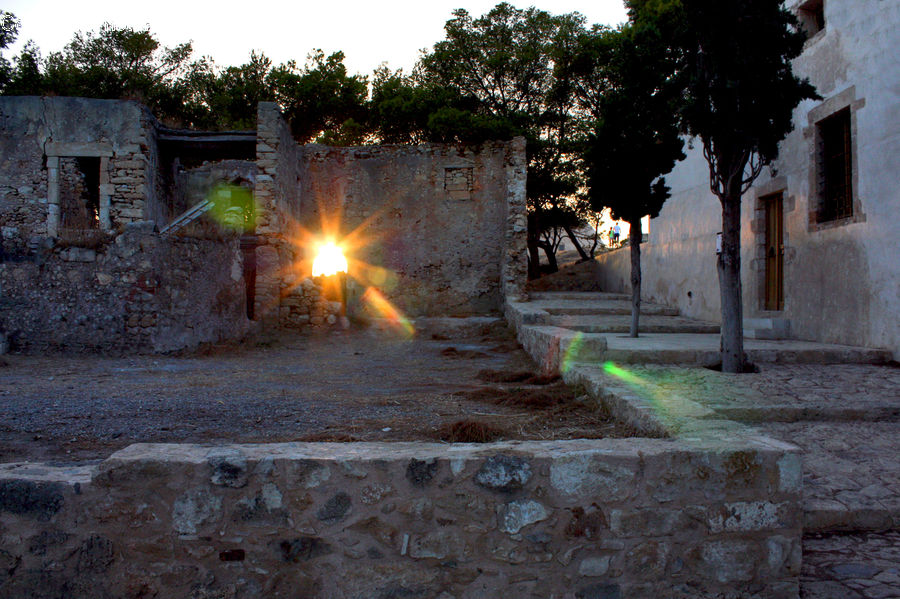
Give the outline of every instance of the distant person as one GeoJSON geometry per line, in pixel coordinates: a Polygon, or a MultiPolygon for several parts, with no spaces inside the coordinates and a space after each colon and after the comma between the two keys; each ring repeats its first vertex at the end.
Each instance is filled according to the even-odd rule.
{"type": "Polygon", "coordinates": [[[614,244],[618,244],[621,232],[621,230],[617,222],[613,227],[612,232],[612,237],[614,244]]]}
{"type": "Polygon", "coordinates": [[[613,247],[614,236],[614,232],[612,226],[608,232],[608,245],[609,247],[613,247]]]}

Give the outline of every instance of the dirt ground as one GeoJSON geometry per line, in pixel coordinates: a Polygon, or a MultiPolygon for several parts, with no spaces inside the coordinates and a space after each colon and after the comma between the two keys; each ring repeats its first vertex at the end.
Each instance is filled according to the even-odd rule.
{"type": "Polygon", "coordinates": [[[104,458],[113,451],[135,442],[180,442],[203,443],[305,441],[397,441],[404,440],[485,441],[501,439],[555,439],[629,436],[629,429],[599,413],[580,391],[536,376],[537,369],[504,326],[485,327],[476,337],[450,339],[424,334],[408,339],[389,331],[354,329],[321,335],[287,334],[234,347],[209,347],[208,355],[111,358],[91,356],[2,356],[5,366],[0,367],[0,462],[28,460],[90,460],[104,458]]]}

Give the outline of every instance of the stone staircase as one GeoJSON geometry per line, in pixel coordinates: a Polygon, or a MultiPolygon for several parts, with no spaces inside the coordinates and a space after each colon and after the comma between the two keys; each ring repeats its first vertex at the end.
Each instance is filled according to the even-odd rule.
{"type": "MultiPolygon", "coordinates": [[[[603,360],[629,364],[646,363],[709,366],[720,360],[720,329],[719,324],[683,317],[673,308],[647,302],[642,303],[638,338],[628,337],[631,309],[630,295],[594,292],[542,292],[532,294],[528,302],[508,302],[505,316],[517,332],[523,345],[535,350],[557,347],[539,362],[548,370],[559,367],[561,358],[570,362],[603,360]]],[[[745,350],[751,362],[768,363],[847,363],[880,364],[893,359],[889,351],[849,346],[789,340],[790,322],[784,319],[762,318],[745,320],[745,350]]]]}

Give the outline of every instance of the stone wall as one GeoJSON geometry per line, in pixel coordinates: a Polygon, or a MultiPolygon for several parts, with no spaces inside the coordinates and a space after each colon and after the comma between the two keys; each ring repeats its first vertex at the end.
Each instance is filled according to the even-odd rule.
{"type": "Polygon", "coordinates": [[[0,262],[0,331],[7,335],[12,350],[33,353],[51,350],[118,352],[170,351],[243,336],[248,328],[240,251],[237,240],[214,241],[183,238],[168,241],[153,232],[153,223],[127,225],[121,235],[108,237],[95,247],[60,247],[45,250],[34,259],[0,262]]]}
{"type": "MultiPolygon", "coordinates": [[[[519,294],[525,278],[524,140],[509,142],[491,142],[475,147],[436,144],[339,148],[311,145],[300,148],[300,195],[299,228],[311,242],[333,235],[347,247],[353,280],[362,288],[375,287],[399,310],[409,316],[462,315],[483,314],[500,310],[506,293],[519,294]]],[[[299,263],[302,271],[311,271],[312,246],[299,263]]]]}
{"type": "Polygon", "coordinates": [[[271,322],[282,322],[281,313],[289,310],[282,310],[281,301],[283,294],[285,277],[292,273],[295,260],[295,246],[286,235],[289,230],[299,206],[299,192],[297,180],[297,155],[298,147],[291,134],[289,126],[274,103],[260,103],[258,110],[257,133],[257,165],[258,171],[255,195],[257,206],[256,232],[260,243],[256,250],[256,267],[255,318],[271,322]]]}
{"type": "Polygon", "coordinates": [[[700,598],[705,597],[796,599],[801,555],[799,502],[801,471],[799,456],[760,442],[732,446],[635,439],[590,441],[514,442],[478,446],[417,443],[290,444],[207,447],[179,445],[133,445],[96,466],[68,467],[5,463],[0,470],[0,596],[133,597],[321,597],[325,598],[454,597],[700,598]]]}
{"type": "Polygon", "coordinates": [[[213,189],[220,184],[237,184],[253,190],[257,174],[257,166],[255,162],[242,160],[220,160],[207,162],[198,166],[181,170],[177,173],[173,192],[172,205],[179,207],[183,211],[209,198],[213,189]]]}
{"type": "Polygon", "coordinates": [[[155,137],[156,122],[146,107],[134,102],[73,98],[0,97],[0,214],[5,254],[33,253],[43,238],[57,238],[61,221],[59,191],[59,161],[74,158],[92,158],[99,162],[99,171],[94,178],[98,183],[100,227],[106,231],[131,222],[142,221],[159,212],[159,181],[155,137]]]}
{"type": "MultiPolygon", "coordinates": [[[[316,145],[298,146],[291,137],[290,128],[274,103],[260,103],[257,128],[257,232],[260,244],[256,251],[257,269],[255,314],[264,319],[299,326],[306,316],[297,312],[298,297],[306,293],[297,287],[310,276],[316,245],[329,237],[344,245],[351,263],[352,297],[367,297],[365,289],[374,288],[405,315],[468,315],[500,311],[505,297],[520,297],[526,278],[526,250],[525,183],[527,174],[524,138],[472,147],[431,144],[416,146],[377,146],[337,148],[316,145]]],[[[353,315],[372,314],[372,306],[350,305],[347,309],[353,315]]],[[[316,308],[328,322],[329,304],[325,301],[316,308]]]]}
{"type": "MultiPolygon", "coordinates": [[[[896,216],[900,211],[900,196],[896,189],[896,173],[900,171],[900,104],[895,87],[900,75],[897,60],[883,50],[900,44],[900,3],[825,2],[825,28],[808,40],[802,54],[793,62],[796,74],[809,78],[824,99],[805,101],[794,111],[794,130],[780,145],[780,157],[742,198],[742,278],[745,317],[789,319],[792,335],[800,339],[889,349],[900,356],[900,232],[896,216]],[[823,223],[818,222],[817,125],[828,117],[846,109],[851,119],[852,188],[853,216],[823,223]],[[763,197],[782,194],[784,215],[784,310],[765,310],[765,217],[763,197]]],[[[720,301],[716,270],[715,239],[722,226],[719,201],[709,192],[707,167],[699,140],[667,179],[673,194],[651,225],[650,241],[642,249],[644,299],[678,307],[686,316],[719,321],[720,301]]],[[[601,255],[599,260],[606,270],[604,291],[624,291],[629,286],[627,251],[601,255]]],[[[787,7],[795,11],[803,2],[790,0],[787,7]]]]}

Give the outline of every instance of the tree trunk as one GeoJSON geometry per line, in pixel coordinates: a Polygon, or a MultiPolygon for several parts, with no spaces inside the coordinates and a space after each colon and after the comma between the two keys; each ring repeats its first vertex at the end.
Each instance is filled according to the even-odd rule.
{"type": "Polygon", "coordinates": [[[717,264],[722,312],[721,344],[722,360],[722,372],[741,373],[744,368],[742,297],[740,245],[741,223],[741,198],[739,178],[738,184],[728,189],[726,197],[720,198],[722,206],[722,248],[717,260],[717,264]]]}
{"type": "Polygon", "coordinates": [[[539,246],[544,252],[547,258],[549,271],[552,273],[558,272],[558,264],[552,244],[543,240],[538,243],[539,246]]]}
{"type": "Polygon", "coordinates": [[[591,259],[581,246],[578,240],[571,229],[568,224],[564,224],[563,227],[569,238],[571,240],[580,256],[582,261],[588,261],[591,259]]]}
{"type": "Polygon", "coordinates": [[[528,214],[527,221],[527,244],[529,260],[528,261],[528,280],[535,280],[541,276],[540,267],[539,245],[540,237],[540,230],[538,220],[536,214],[532,212],[528,214]]]}
{"type": "Polygon", "coordinates": [[[640,312],[641,296],[641,276],[640,249],[642,238],[642,225],[639,217],[630,221],[630,242],[632,301],[632,308],[630,330],[630,337],[637,338],[640,312]]]}

